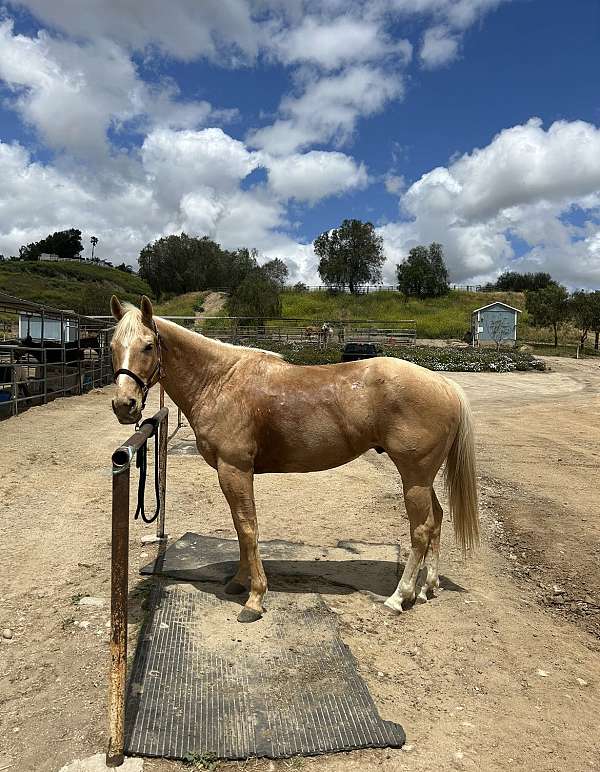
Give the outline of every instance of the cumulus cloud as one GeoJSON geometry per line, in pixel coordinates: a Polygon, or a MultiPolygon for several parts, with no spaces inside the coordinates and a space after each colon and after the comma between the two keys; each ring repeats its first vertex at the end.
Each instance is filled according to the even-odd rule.
{"type": "Polygon", "coordinates": [[[178,59],[191,60],[204,56],[233,64],[240,59],[244,61],[252,60],[256,55],[262,33],[259,26],[252,20],[249,4],[243,0],[176,0],[145,0],[142,6],[138,0],[87,0],[83,3],[79,0],[13,0],[10,5],[26,8],[45,24],[81,39],[100,38],[111,39],[128,48],[142,50],[154,45],[165,53],[178,59]]]}
{"type": "Polygon", "coordinates": [[[400,75],[387,72],[375,67],[365,65],[349,68],[339,74],[312,80],[299,97],[285,97],[282,101],[279,110],[281,117],[272,125],[252,132],[249,137],[250,144],[276,155],[285,155],[315,143],[335,142],[340,145],[351,137],[359,117],[371,115],[378,112],[392,99],[401,97],[403,93],[403,83],[400,75]]]}
{"type": "Polygon", "coordinates": [[[339,152],[310,151],[304,154],[297,154],[280,158],[276,157],[266,160],[270,187],[279,198],[286,199],[295,199],[299,201],[306,201],[312,204],[327,196],[341,194],[357,188],[363,188],[367,185],[368,177],[365,165],[356,163],[351,157],[339,152]]]}
{"type": "Polygon", "coordinates": [[[260,164],[258,155],[247,150],[243,143],[232,138],[219,128],[209,128],[197,131],[190,130],[178,131],[158,129],[149,133],[143,142],[141,153],[144,168],[151,176],[152,184],[159,197],[167,206],[174,206],[178,204],[182,196],[201,188],[210,188],[218,192],[230,192],[237,189],[241,180],[260,164]]]}
{"type": "Polygon", "coordinates": [[[336,69],[346,64],[373,61],[388,57],[392,57],[402,64],[407,62],[412,54],[412,46],[408,40],[403,39],[396,41],[389,38],[378,21],[342,15],[334,19],[326,20],[312,16],[305,17],[297,27],[283,28],[273,40],[273,45],[279,58],[287,64],[303,62],[310,62],[327,69],[336,69]]]}
{"type": "Polygon", "coordinates": [[[84,45],[52,37],[42,30],[36,37],[15,34],[12,21],[6,20],[0,24],[0,77],[13,93],[13,105],[28,123],[36,128],[47,145],[55,150],[67,150],[78,157],[97,160],[108,155],[111,149],[107,137],[109,129],[118,129],[126,124],[135,129],[133,122],[138,121],[140,130],[154,124],[178,127],[197,126],[208,119],[213,109],[207,102],[178,102],[177,86],[170,82],[156,86],[146,84],[139,77],[129,56],[114,42],[102,39],[84,45]]]}
{"type": "Polygon", "coordinates": [[[581,121],[555,122],[546,131],[538,118],[501,132],[485,147],[462,156],[447,167],[434,168],[408,188],[401,198],[402,211],[408,219],[381,227],[390,258],[387,275],[392,278],[394,264],[406,255],[411,246],[436,240],[444,244],[452,277],[459,282],[491,278],[509,265],[521,270],[550,270],[553,275],[571,285],[600,281],[600,266],[597,262],[600,227],[600,128],[581,121]],[[569,213],[576,206],[585,216],[584,226],[576,226],[569,222],[569,213]],[[515,256],[512,237],[525,241],[529,247],[523,255],[515,256]]]}
{"type": "Polygon", "coordinates": [[[257,185],[244,191],[239,184],[256,165],[256,156],[218,128],[195,132],[159,130],[149,135],[143,149],[134,182],[108,175],[86,174],[79,168],[73,173],[34,161],[26,149],[17,144],[0,143],[0,175],[5,182],[0,189],[0,254],[16,255],[20,246],[40,239],[50,232],[77,226],[82,229],[85,244],[93,233],[101,239],[97,255],[119,262],[123,260],[135,266],[142,245],[163,235],[182,231],[214,238],[227,248],[255,247],[266,255],[294,258],[304,277],[313,270],[309,265],[312,247],[300,244],[289,235],[285,206],[267,185],[257,185]]]}

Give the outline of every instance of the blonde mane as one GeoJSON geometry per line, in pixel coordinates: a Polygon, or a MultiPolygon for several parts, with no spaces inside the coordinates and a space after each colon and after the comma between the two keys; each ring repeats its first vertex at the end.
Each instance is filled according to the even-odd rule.
{"type": "Polygon", "coordinates": [[[121,304],[125,309],[125,313],[116,325],[113,335],[113,341],[120,343],[125,346],[130,345],[133,340],[141,335],[144,329],[147,329],[142,321],[141,311],[130,303],[125,302],[121,304]]]}
{"type": "MultiPolygon", "coordinates": [[[[147,329],[142,320],[141,310],[127,302],[121,303],[126,311],[116,326],[113,335],[113,340],[127,346],[147,329]]],[[[235,351],[240,355],[245,354],[269,355],[279,359],[284,359],[281,354],[263,349],[232,344],[205,336],[200,333],[187,329],[167,319],[157,316],[156,319],[164,323],[174,326],[183,332],[198,335],[205,340],[209,340],[216,346],[235,351]]]]}

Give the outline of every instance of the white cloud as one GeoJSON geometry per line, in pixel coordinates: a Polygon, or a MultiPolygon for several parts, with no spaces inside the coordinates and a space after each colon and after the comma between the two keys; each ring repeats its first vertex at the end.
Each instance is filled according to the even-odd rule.
{"type": "Polygon", "coordinates": [[[257,52],[261,34],[260,28],[253,22],[249,5],[243,0],[159,0],[144,0],[142,6],[138,0],[61,0],[12,0],[11,5],[25,7],[39,19],[48,25],[81,39],[109,38],[129,48],[143,50],[152,45],[158,46],[163,52],[177,59],[192,60],[200,57],[219,58],[220,62],[234,63],[241,58],[245,61],[253,59],[257,52]]]}
{"type": "Polygon", "coordinates": [[[305,17],[299,26],[282,29],[274,39],[274,46],[280,59],[287,64],[305,62],[314,63],[326,69],[336,69],[344,65],[378,60],[390,56],[401,65],[411,59],[412,47],[408,40],[392,41],[383,31],[379,23],[373,20],[342,15],[330,20],[324,20],[311,16],[305,17]]]}
{"type": "Polygon", "coordinates": [[[463,156],[447,167],[439,167],[425,174],[406,191],[401,199],[402,211],[412,219],[386,225],[380,229],[391,257],[387,270],[390,279],[395,265],[415,244],[439,241],[444,245],[453,281],[490,278],[509,264],[521,270],[548,270],[557,278],[571,285],[600,283],[600,265],[597,261],[600,226],[600,128],[581,121],[553,123],[546,131],[538,118],[524,124],[502,131],[486,146],[463,156]],[[587,213],[586,226],[578,228],[568,224],[568,213],[574,205],[587,213]],[[523,240],[531,247],[515,263],[511,235],[523,240]]]}
{"type": "Polygon", "coordinates": [[[313,248],[300,245],[284,232],[288,229],[285,207],[265,185],[243,191],[238,184],[255,165],[254,155],[218,128],[197,132],[156,132],[149,138],[134,182],[108,175],[83,174],[81,168],[71,173],[33,161],[23,146],[0,143],[0,176],[4,181],[0,191],[0,254],[16,255],[20,246],[37,240],[56,230],[80,227],[86,245],[92,233],[101,240],[96,255],[118,262],[124,260],[134,266],[143,245],[161,236],[184,230],[194,235],[208,235],[228,248],[255,247],[269,255],[274,250],[279,256],[311,254],[313,248]]]}
{"type": "Polygon", "coordinates": [[[353,132],[359,117],[371,115],[378,112],[392,99],[401,97],[403,93],[403,83],[400,75],[387,72],[375,67],[365,65],[350,68],[340,74],[310,81],[301,97],[284,97],[279,110],[282,117],[272,125],[255,131],[249,137],[249,143],[275,155],[285,155],[315,143],[333,142],[340,144],[349,139],[353,132]]]}
{"type": "Polygon", "coordinates": [[[127,183],[121,180],[107,189],[104,181],[95,176],[85,177],[81,172],[73,175],[62,173],[53,167],[33,162],[23,146],[0,143],[0,173],[3,183],[0,189],[0,253],[7,255],[18,254],[19,246],[42,238],[52,231],[80,227],[86,239],[94,233],[102,240],[98,254],[133,263],[141,247],[149,240],[159,235],[164,217],[153,198],[152,191],[145,186],[133,182],[127,183]]]}
{"type": "Polygon", "coordinates": [[[220,193],[230,193],[238,189],[239,183],[259,165],[259,155],[247,150],[243,143],[234,139],[218,128],[210,128],[198,131],[189,130],[177,131],[159,128],[146,136],[141,151],[142,160],[145,171],[151,175],[151,183],[161,201],[168,206],[176,206],[183,196],[200,188],[210,188],[220,193]]]}
{"type": "Polygon", "coordinates": [[[503,3],[512,0],[381,0],[381,4],[388,10],[407,16],[427,16],[446,23],[457,29],[465,30],[487,12],[491,11],[503,3]]]}
{"type": "Polygon", "coordinates": [[[140,130],[154,124],[178,127],[195,126],[207,120],[211,113],[211,106],[206,102],[177,102],[177,86],[170,82],[155,86],[148,85],[140,79],[130,58],[116,43],[102,39],[83,45],[52,37],[42,31],[35,38],[14,34],[12,21],[0,22],[0,77],[10,88],[14,97],[14,105],[26,122],[34,126],[48,146],[56,150],[66,150],[78,157],[96,161],[110,155],[111,148],[106,135],[110,128],[117,129],[124,124],[140,123],[140,130]]]}
{"type": "Polygon", "coordinates": [[[397,195],[405,189],[406,185],[405,179],[402,175],[398,175],[391,172],[385,176],[384,181],[385,187],[388,193],[393,195],[397,195]]]}
{"type": "Polygon", "coordinates": [[[436,26],[426,30],[420,52],[420,58],[423,65],[426,69],[434,69],[449,63],[455,59],[458,53],[459,39],[449,31],[447,27],[441,26],[436,26]]]}
{"type": "Polygon", "coordinates": [[[351,157],[339,152],[310,151],[304,154],[270,158],[264,162],[268,168],[269,183],[271,188],[278,197],[285,199],[295,199],[299,201],[306,201],[312,204],[327,196],[344,193],[357,188],[363,188],[367,185],[368,177],[364,164],[357,164],[351,157]]]}

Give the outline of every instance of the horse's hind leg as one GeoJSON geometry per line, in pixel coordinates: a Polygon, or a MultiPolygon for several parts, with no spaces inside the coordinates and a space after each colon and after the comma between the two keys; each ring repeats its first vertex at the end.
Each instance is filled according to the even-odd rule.
{"type": "Polygon", "coordinates": [[[432,498],[434,525],[431,534],[428,552],[426,557],[427,567],[427,575],[418,597],[418,601],[427,601],[428,597],[432,594],[435,588],[439,586],[439,561],[441,529],[443,516],[443,511],[438,499],[434,490],[432,488],[432,498]]]}
{"type": "Polygon", "coordinates": [[[419,571],[428,549],[435,527],[432,481],[422,482],[410,481],[403,479],[404,497],[410,523],[411,543],[411,550],[400,581],[396,590],[385,602],[386,606],[400,612],[404,601],[410,602],[415,599],[415,587],[419,571]]]}
{"type": "Polygon", "coordinates": [[[237,532],[240,551],[240,565],[237,573],[228,584],[226,590],[233,594],[245,590],[244,583],[250,576],[250,595],[238,617],[239,622],[251,622],[261,618],[263,610],[262,600],[267,588],[267,581],[259,553],[258,540],[258,531],[253,490],[253,471],[245,471],[220,461],[218,465],[219,482],[230,507],[235,527],[237,532]]]}

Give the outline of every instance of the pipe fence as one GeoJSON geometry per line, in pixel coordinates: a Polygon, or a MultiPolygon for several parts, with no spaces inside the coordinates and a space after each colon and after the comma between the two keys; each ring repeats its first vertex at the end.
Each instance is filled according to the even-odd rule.
{"type": "Polygon", "coordinates": [[[80,338],[75,346],[64,341],[57,346],[47,345],[45,341],[37,345],[27,345],[20,340],[0,342],[0,419],[16,415],[32,406],[46,403],[58,397],[80,395],[94,388],[105,386],[112,382],[112,363],[109,345],[109,331],[97,333],[97,345],[92,345],[80,338]]]}
{"type": "Polygon", "coordinates": [[[398,320],[393,322],[377,320],[359,320],[337,321],[306,319],[260,319],[252,320],[244,318],[224,317],[166,316],[164,318],[209,337],[232,343],[275,342],[283,344],[294,343],[318,345],[322,338],[321,329],[324,323],[334,329],[328,340],[341,343],[350,342],[371,342],[388,343],[394,345],[415,345],[417,332],[415,320],[398,320]]]}

